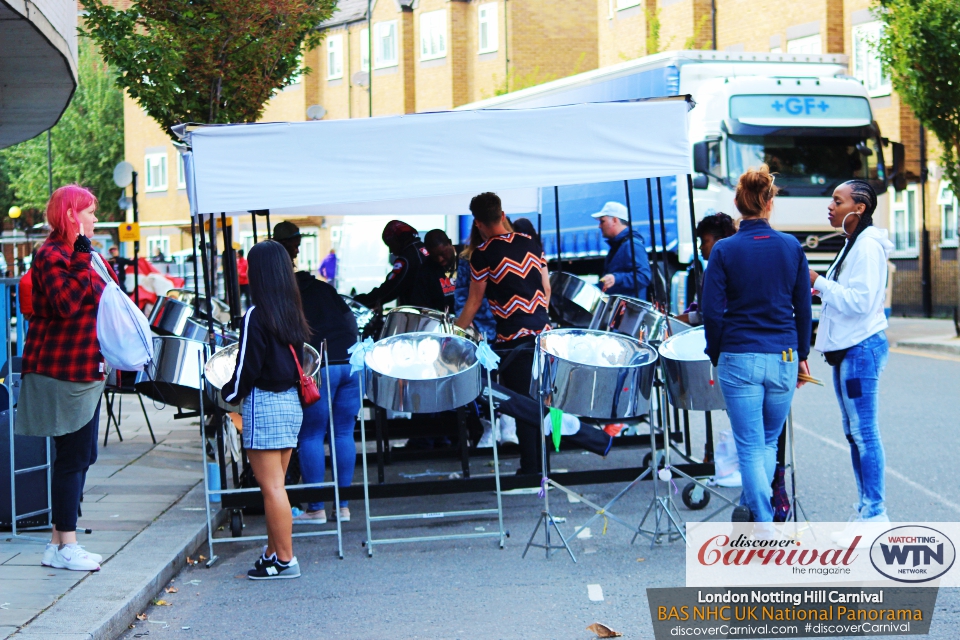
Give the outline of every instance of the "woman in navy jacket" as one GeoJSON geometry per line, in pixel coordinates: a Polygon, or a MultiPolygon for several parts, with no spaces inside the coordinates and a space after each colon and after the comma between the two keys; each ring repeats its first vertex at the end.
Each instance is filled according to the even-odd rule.
{"type": "Polygon", "coordinates": [[[751,169],[742,175],[737,186],[735,203],[742,216],[738,233],[715,244],[706,272],[702,297],[702,308],[707,344],[706,352],[716,367],[737,447],[743,486],[741,504],[734,512],[734,521],[772,522],[771,488],[776,462],[777,441],[789,412],[795,388],[799,386],[798,371],[809,373],[806,361],[810,349],[811,329],[811,297],[808,264],[799,242],[791,236],[772,230],[769,221],[777,188],[766,164],[757,169],[751,169]]]}

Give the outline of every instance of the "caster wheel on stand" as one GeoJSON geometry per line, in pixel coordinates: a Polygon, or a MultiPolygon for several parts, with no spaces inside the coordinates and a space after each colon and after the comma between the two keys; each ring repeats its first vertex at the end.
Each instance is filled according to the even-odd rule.
{"type": "Polygon", "coordinates": [[[684,505],[691,510],[702,510],[710,503],[710,493],[696,483],[690,482],[683,489],[681,495],[684,505]]]}
{"type": "Polygon", "coordinates": [[[231,512],[230,527],[232,537],[241,537],[243,532],[243,521],[242,512],[239,510],[234,510],[231,512]]]}
{"type": "MultiPolygon", "coordinates": [[[[652,451],[645,454],[645,455],[642,461],[642,467],[647,468],[652,467],[653,455],[652,451]]],[[[663,454],[658,451],[657,468],[662,469],[664,465],[663,454]]]]}

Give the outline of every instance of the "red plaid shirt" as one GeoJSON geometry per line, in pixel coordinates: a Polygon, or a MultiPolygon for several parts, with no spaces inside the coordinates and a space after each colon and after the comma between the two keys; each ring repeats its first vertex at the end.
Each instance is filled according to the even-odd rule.
{"type": "Polygon", "coordinates": [[[22,373],[37,373],[62,381],[85,382],[103,379],[103,359],[97,337],[96,325],[99,300],[106,284],[92,267],[92,253],[74,253],[72,246],[62,237],[51,235],[38,251],[31,266],[33,293],[33,314],[27,334],[22,364],[22,373]]]}

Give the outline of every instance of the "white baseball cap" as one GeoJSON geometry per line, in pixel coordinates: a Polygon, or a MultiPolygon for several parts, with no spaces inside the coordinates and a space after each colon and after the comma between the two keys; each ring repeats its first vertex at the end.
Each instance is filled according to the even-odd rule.
{"type": "Polygon", "coordinates": [[[628,212],[626,206],[617,202],[607,202],[603,207],[601,211],[594,213],[591,217],[598,219],[605,216],[609,216],[617,218],[625,222],[628,222],[628,212]]]}

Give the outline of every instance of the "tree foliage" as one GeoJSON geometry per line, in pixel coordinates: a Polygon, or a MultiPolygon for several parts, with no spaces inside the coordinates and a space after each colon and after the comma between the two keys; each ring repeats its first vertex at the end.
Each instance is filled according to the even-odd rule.
{"type": "Polygon", "coordinates": [[[172,126],[188,122],[205,123],[254,122],[261,116],[266,101],[300,72],[300,52],[318,45],[322,36],[315,28],[332,14],[337,0],[135,0],[127,10],[118,10],[104,4],[102,0],[80,0],[87,11],[86,26],[107,61],[121,72],[116,81],[170,136],[172,126]]]}
{"type": "MultiPolygon", "coordinates": [[[[79,43],[78,86],[68,107],[59,121],[51,130],[53,188],[74,182],[89,188],[98,196],[103,219],[119,219],[120,212],[117,201],[121,192],[112,181],[112,170],[123,158],[123,98],[114,84],[116,76],[101,59],[92,43],[82,38],[79,43]]],[[[0,152],[0,201],[4,201],[2,215],[13,203],[28,212],[29,222],[37,222],[45,208],[49,193],[47,154],[47,137],[45,133],[0,152]]]]}
{"type": "Polygon", "coordinates": [[[960,0],[881,0],[877,13],[885,27],[878,46],[880,57],[890,73],[893,88],[913,111],[921,123],[936,136],[942,147],[942,163],[954,194],[960,195],[960,0]]]}

